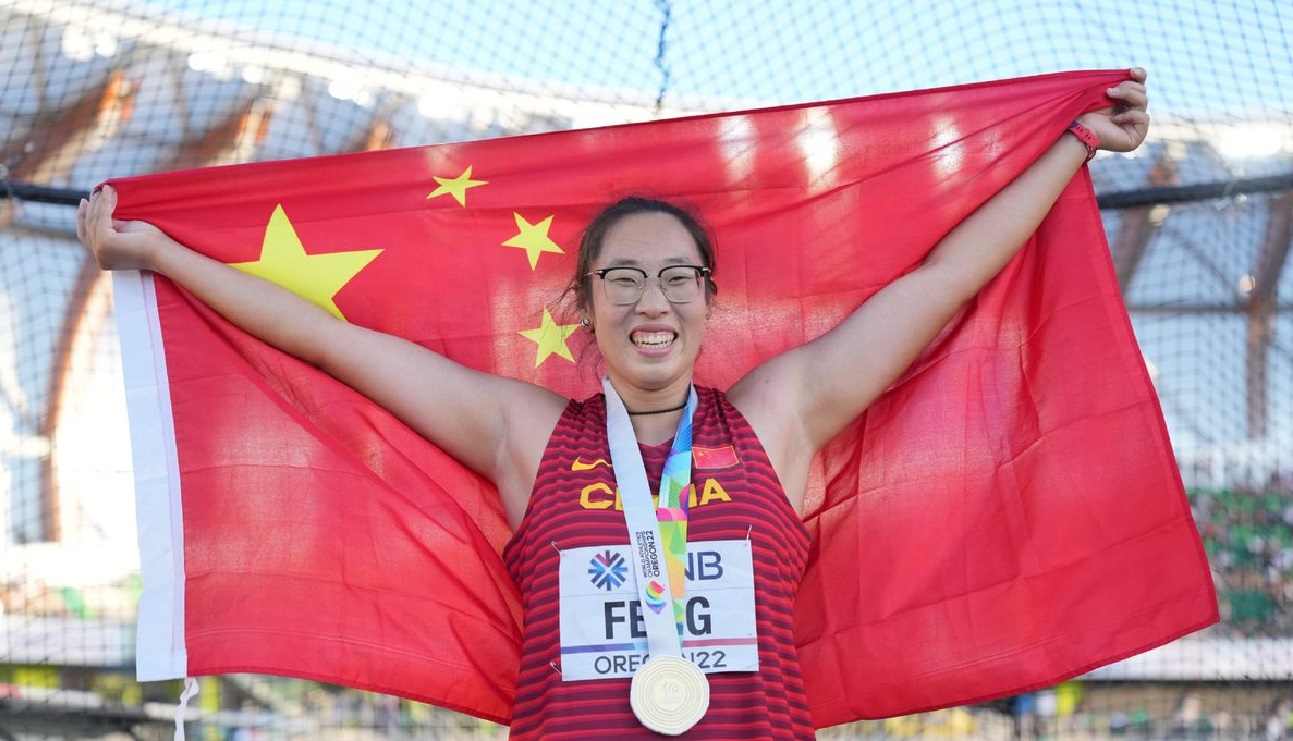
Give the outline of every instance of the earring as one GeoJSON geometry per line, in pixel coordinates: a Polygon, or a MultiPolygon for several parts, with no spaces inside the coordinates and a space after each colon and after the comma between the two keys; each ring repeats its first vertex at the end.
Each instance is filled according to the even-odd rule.
{"type": "Polygon", "coordinates": [[[590,326],[590,322],[588,318],[584,317],[585,318],[582,318],[580,322],[581,326],[585,327],[586,328],[590,326]]]}

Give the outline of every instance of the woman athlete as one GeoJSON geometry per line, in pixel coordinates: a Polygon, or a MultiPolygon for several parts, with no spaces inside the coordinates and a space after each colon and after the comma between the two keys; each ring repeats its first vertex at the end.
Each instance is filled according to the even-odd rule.
{"type": "MultiPolygon", "coordinates": [[[[1113,106],[1084,114],[1023,173],[946,235],[920,266],[883,288],[828,333],[758,365],[725,392],[699,388],[692,419],[696,447],[732,448],[740,465],[712,475],[731,502],[692,513],[688,542],[751,541],[757,640],[757,670],[709,667],[709,709],[687,738],[813,738],[794,648],[790,611],[808,545],[800,520],[811,462],[819,450],[884,391],[916,358],[952,316],[1011,260],[1094,149],[1127,153],[1143,143],[1149,123],[1144,69],[1135,69],[1130,79],[1107,91],[1113,106]]],[[[79,204],[77,234],[104,270],[148,270],[164,274],[246,332],[322,370],[383,406],[426,439],[494,483],[516,534],[503,555],[522,593],[525,622],[521,669],[512,728],[513,738],[594,738],[652,736],[629,711],[629,679],[563,679],[560,646],[567,639],[558,574],[562,551],[626,543],[625,519],[618,507],[580,508],[577,492],[613,475],[594,461],[606,458],[607,400],[602,396],[575,403],[537,385],[469,369],[416,344],[342,321],[292,293],[189,250],[149,223],[114,221],[116,193],[107,185],[79,204]]],[[[687,211],[660,201],[629,199],[609,207],[591,223],[583,239],[572,284],[581,323],[594,338],[654,485],[682,422],[714,292],[714,253],[704,229],[687,211]]],[[[641,616],[627,609],[606,619],[638,638],[641,616]]]]}

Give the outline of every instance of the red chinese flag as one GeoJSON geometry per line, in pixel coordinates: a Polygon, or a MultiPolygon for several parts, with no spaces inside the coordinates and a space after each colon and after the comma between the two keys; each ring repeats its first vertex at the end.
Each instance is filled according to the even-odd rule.
{"type": "MultiPolygon", "coordinates": [[[[629,193],[688,200],[700,208],[717,234],[719,292],[696,380],[724,389],[757,363],[825,332],[881,287],[918,264],[940,237],[1034,161],[1078,114],[1107,103],[1102,93],[1126,73],[1097,71],[607,128],[148,176],[119,180],[119,218],[149,220],[197,250],[293,286],[350,321],[405,337],[470,366],[531,381],[578,398],[596,391],[599,362],[560,301],[573,267],[580,228],[601,206],[629,193]]],[[[980,700],[1049,684],[1174,639],[1217,619],[1215,596],[1156,400],[1120,299],[1088,176],[1077,175],[1030,244],[938,338],[916,365],[824,451],[807,507],[814,548],[798,601],[796,630],[807,688],[818,726],[980,700]]],[[[297,676],[392,693],[507,722],[516,679],[520,626],[518,596],[498,556],[510,533],[493,488],[349,388],[238,331],[164,278],[125,276],[118,287],[135,448],[146,587],[141,607],[139,672],[146,679],[243,671],[297,676]]]]}

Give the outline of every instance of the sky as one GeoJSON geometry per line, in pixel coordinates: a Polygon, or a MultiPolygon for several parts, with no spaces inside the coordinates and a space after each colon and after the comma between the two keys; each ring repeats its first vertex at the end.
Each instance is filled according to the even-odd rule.
{"type": "Polygon", "coordinates": [[[777,103],[840,98],[1077,68],[1144,66],[1151,71],[1157,107],[1181,115],[1266,108],[1287,112],[1293,108],[1293,5],[1281,0],[1210,2],[1083,0],[906,0],[794,2],[725,0],[672,2],[569,0],[559,3],[424,0],[377,11],[384,4],[335,0],[287,0],[272,5],[242,0],[144,0],[151,11],[221,22],[329,44],[363,54],[589,87],[657,92],[666,76],[656,63],[664,7],[669,8],[663,62],[670,94],[777,103]]]}

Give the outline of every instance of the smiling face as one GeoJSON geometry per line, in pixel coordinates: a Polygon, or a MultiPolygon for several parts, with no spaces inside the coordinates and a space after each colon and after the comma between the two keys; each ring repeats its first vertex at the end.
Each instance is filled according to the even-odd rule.
{"type": "Polygon", "coordinates": [[[656,277],[660,270],[671,265],[707,265],[691,232],[677,217],[665,212],[641,212],[622,217],[607,230],[597,255],[591,260],[590,270],[623,266],[639,268],[649,276],[641,299],[632,304],[618,305],[608,301],[602,279],[593,275],[585,284],[584,307],[612,382],[627,402],[631,396],[641,401],[667,397],[671,401],[682,398],[690,382],[704,334],[710,292],[707,286],[692,302],[672,303],[664,295],[656,277]]]}

